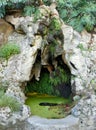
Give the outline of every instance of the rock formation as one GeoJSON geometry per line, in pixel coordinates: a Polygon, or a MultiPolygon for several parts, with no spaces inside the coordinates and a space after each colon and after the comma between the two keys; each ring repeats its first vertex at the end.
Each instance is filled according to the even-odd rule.
{"type": "Polygon", "coordinates": [[[13,25],[11,25],[4,20],[2,19],[0,19],[0,46],[5,43],[7,42],[8,38],[8,37],[14,30],[12,26],[13,25]]]}
{"type": "MultiPolygon", "coordinates": [[[[50,65],[48,61],[51,55],[51,60],[54,67],[54,69],[57,65],[55,58],[60,55],[61,55],[64,62],[69,68],[72,74],[71,79],[72,92],[76,95],[78,95],[82,97],[78,104],[72,110],[72,114],[77,117],[83,121],[85,126],[90,125],[90,121],[88,124],[84,122],[85,120],[86,118],[86,122],[87,122],[89,118],[94,120],[96,117],[96,98],[95,94],[96,88],[96,40],[96,34],[91,34],[85,31],[81,33],[76,32],[73,28],[69,26],[64,24],[55,8],[50,7],[43,5],[41,5],[39,11],[40,9],[40,16],[35,23],[33,17],[22,17],[18,18],[16,23],[14,23],[15,28],[16,32],[12,33],[8,38],[8,42],[13,42],[19,45],[20,47],[21,53],[17,55],[12,56],[8,61],[4,60],[0,60],[0,81],[3,85],[6,82],[8,82],[8,89],[6,93],[7,94],[14,96],[23,104],[25,100],[24,93],[23,93],[21,88],[26,85],[26,81],[30,81],[34,74],[37,81],[38,80],[39,80],[41,68],[41,66],[46,66],[50,65]],[[50,19],[52,20],[53,19],[57,20],[58,25],[55,29],[51,29],[50,26],[50,19]],[[36,60],[39,50],[41,51],[41,60],[39,65],[35,64],[36,60]],[[53,50],[50,54],[50,48],[49,50],[51,43],[53,46],[53,50]],[[57,42],[55,48],[52,42],[55,40],[57,42]],[[50,29],[51,31],[55,30],[55,31],[51,36],[50,33],[50,29]],[[18,29],[22,30],[23,33],[19,33],[18,29]],[[58,30],[59,32],[59,38],[58,35],[58,30]],[[85,115],[81,113],[86,113],[85,115]],[[60,24],[60,29],[59,27],[60,24]],[[57,30],[57,35],[56,33],[57,30]]],[[[26,110],[28,114],[28,109],[26,109],[26,110]]]]}

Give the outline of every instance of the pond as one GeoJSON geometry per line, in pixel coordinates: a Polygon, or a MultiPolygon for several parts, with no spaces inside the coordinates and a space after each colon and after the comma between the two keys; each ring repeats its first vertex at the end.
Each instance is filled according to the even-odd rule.
{"type": "Polygon", "coordinates": [[[54,119],[59,118],[63,118],[69,114],[70,113],[70,109],[72,105],[72,101],[71,98],[66,99],[61,97],[51,96],[46,94],[30,93],[29,92],[27,99],[26,98],[26,103],[29,107],[30,105],[32,115],[37,115],[41,117],[54,119]]]}

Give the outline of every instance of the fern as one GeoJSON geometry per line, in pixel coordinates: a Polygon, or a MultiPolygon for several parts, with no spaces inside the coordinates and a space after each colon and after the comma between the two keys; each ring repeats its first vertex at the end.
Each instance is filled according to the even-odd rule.
{"type": "Polygon", "coordinates": [[[70,78],[69,73],[68,75],[66,71],[63,71],[65,70],[60,67],[56,67],[58,68],[54,71],[53,72],[51,77],[50,78],[50,83],[54,86],[56,86],[62,83],[69,83],[70,82],[70,78]]]}

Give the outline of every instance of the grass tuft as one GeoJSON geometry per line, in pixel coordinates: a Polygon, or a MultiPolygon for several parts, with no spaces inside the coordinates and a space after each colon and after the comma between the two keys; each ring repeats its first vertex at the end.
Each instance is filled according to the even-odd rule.
{"type": "Polygon", "coordinates": [[[17,44],[11,43],[6,43],[8,44],[3,44],[5,45],[1,46],[0,51],[0,58],[3,58],[7,60],[13,55],[15,54],[19,54],[20,52],[20,48],[17,44]]]}
{"type": "Polygon", "coordinates": [[[0,86],[0,107],[7,107],[8,106],[11,110],[13,112],[21,110],[20,109],[21,104],[13,97],[5,94],[5,89],[4,91],[3,87],[1,88],[0,86]]]}

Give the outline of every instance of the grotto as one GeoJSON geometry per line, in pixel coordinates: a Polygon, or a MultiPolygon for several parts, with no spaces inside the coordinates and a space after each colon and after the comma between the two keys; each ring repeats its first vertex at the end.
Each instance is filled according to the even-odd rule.
{"type": "MultiPolygon", "coordinates": [[[[52,5],[48,6],[42,4],[39,8],[40,12],[40,17],[37,18],[35,22],[33,16],[26,16],[14,17],[9,15],[4,19],[0,19],[0,23],[2,24],[2,28],[0,28],[0,46],[0,80],[1,98],[0,102],[2,107],[0,107],[0,129],[5,130],[23,130],[60,130],[91,130],[96,128],[96,71],[96,34],[90,35],[92,34],[84,30],[80,33],[76,31],[70,26],[65,24],[59,16],[58,12],[56,9],[56,5],[52,5]],[[55,109],[55,115],[57,111],[59,111],[58,115],[65,110],[67,111],[64,116],[59,117],[55,117],[52,112],[52,117],[44,117],[33,114],[33,107],[31,111],[29,103],[34,103],[33,99],[37,99],[38,106],[50,110],[55,109]],[[11,51],[7,55],[4,53],[6,49],[11,51]],[[9,28],[7,32],[3,27],[9,28]],[[9,43],[3,44],[3,40],[9,43]],[[15,50],[11,48],[15,46],[15,50]],[[69,104],[70,100],[71,98],[71,105],[69,104]],[[4,90],[1,89],[3,85],[4,90]],[[11,100],[4,100],[9,99],[11,100]]],[[[47,112],[44,109],[43,113],[45,116],[47,112]]],[[[35,106],[35,110],[37,106],[35,106]]]]}

